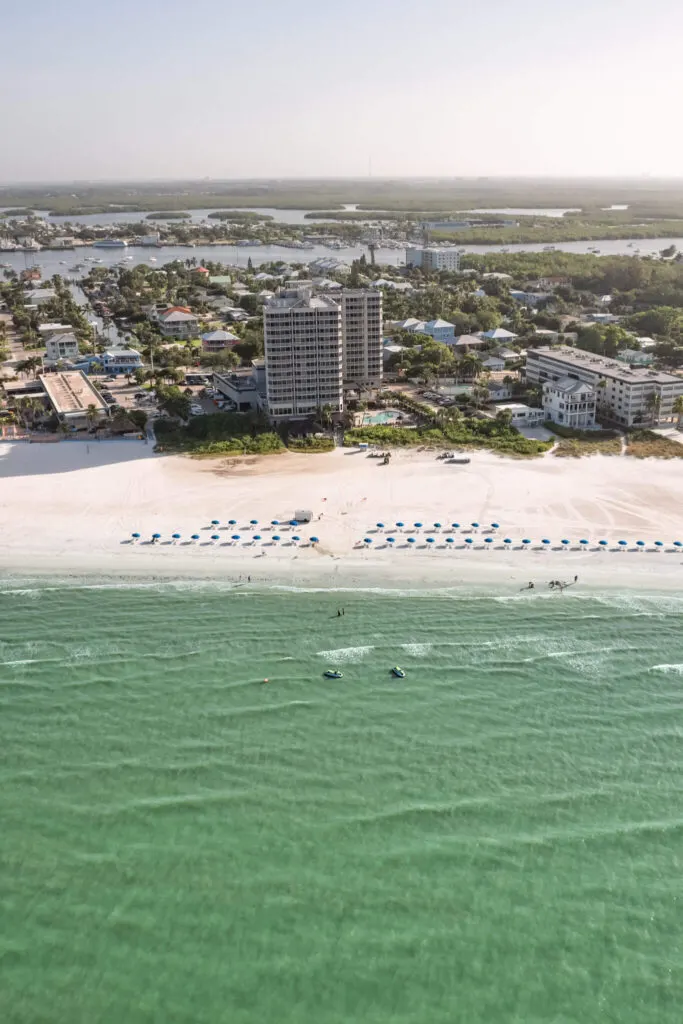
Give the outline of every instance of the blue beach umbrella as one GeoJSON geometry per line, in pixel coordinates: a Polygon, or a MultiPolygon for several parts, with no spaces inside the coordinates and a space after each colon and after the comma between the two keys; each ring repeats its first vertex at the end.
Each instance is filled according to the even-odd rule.
{"type": "Polygon", "coordinates": [[[175,533],[172,535],[172,539],[175,541],[180,539],[181,538],[181,534],[179,533],[175,533]]]}
{"type": "Polygon", "coordinates": [[[493,543],[493,539],[492,537],[489,537],[485,538],[485,543],[490,545],[491,544],[493,543]]]}
{"type": "Polygon", "coordinates": [[[415,538],[411,537],[409,537],[408,540],[408,544],[415,544],[415,538]]]}
{"type": "Polygon", "coordinates": [[[364,544],[369,545],[372,543],[372,540],[373,539],[365,537],[367,538],[364,538],[364,544]]]}
{"type": "Polygon", "coordinates": [[[279,521],[277,520],[272,520],[271,523],[272,526],[276,526],[279,525],[279,521]]]}
{"type": "Polygon", "coordinates": [[[191,540],[194,542],[196,542],[200,540],[200,536],[196,534],[194,535],[192,535],[191,540]]]}
{"type": "MultiPolygon", "coordinates": [[[[319,543],[319,538],[316,536],[311,536],[309,541],[313,544],[319,543]]],[[[276,539],[280,539],[278,538],[273,538],[276,539]]]]}
{"type": "Polygon", "coordinates": [[[469,545],[473,544],[473,539],[471,538],[466,538],[465,541],[465,543],[469,545]]]}
{"type": "Polygon", "coordinates": [[[680,548],[682,545],[683,547],[683,542],[679,541],[674,541],[673,544],[674,546],[680,548]]]}
{"type": "Polygon", "coordinates": [[[508,538],[505,538],[504,541],[504,545],[508,546],[512,544],[512,539],[508,538]]]}
{"type": "Polygon", "coordinates": [[[396,522],[396,527],[399,528],[399,529],[404,527],[404,523],[402,522],[396,522]]]}
{"type": "Polygon", "coordinates": [[[293,536],[292,539],[292,541],[296,543],[300,542],[301,538],[298,536],[293,536]]]}
{"type": "Polygon", "coordinates": [[[279,542],[281,539],[282,538],[278,535],[274,535],[271,539],[275,542],[279,542]]]}
{"type": "Polygon", "coordinates": [[[451,524],[452,529],[456,530],[460,528],[460,524],[455,522],[451,524]]]}
{"type": "Polygon", "coordinates": [[[477,522],[472,522],[471,525],[474,529],[479,528],[479,525],[481,525],[477,522]]]}
{"type": "Polygon", "coordinates": [[[491,523],[491,527],[494,529],[499,529],[499,524],[497,523],[491,523]]]}
{"type": "Polygon", "coordinates": [[[658,540],[654,542],[655,547],[660,548],[662,548],[664,543],[658,540]]]}
{"type": "Polygon", "coordinates": [[[220,539],[219,535],[212,535],[211,540],[215,542],[219,540],[220,539]]]}
{"type": "Polygon", "coordinates": [[[249,524],[253,526],[258,525],[258,520],[254,519],[251,519],[249,524]]]}
{"type": "Polygon", "coordinates": [[[446,538],[446,543],[449,544],[453,544],[454,542],[454,538],[450,537],[446,538]]]}
{"type": "Polygon", "coordinates": [[[415,528],[420,528],[424,525],[420,522],[415,522],[414,525],[415,528]]]}
{"type": "Polygon", "coordinates": [[[254,535],[253,538],[254,541],[259,541],[262,539],[261,535],[254,535]]]}
{"type": "Polygon", "coordinates": [[[542,541],[541,543],[546,546],[551,544],[551,541],[548,539],[542,539],[542,541]]]}
{"type": "Polygon", "coordinates": [[[388,537],[386,542],[392,545],[395,543],[395,538],[393,537],[388,537]]]}
{"type": "Polygon", "coordinates": [[[427,544],[433,544],[435,543],[435,539],[431,537],[430,537],[426,539],[427,544]]]}
{"type": "Polygon", "coordinates": [[[570,545],[571,541],[568,539],[562,539],[561,542],[562,545],[566,546],[570,545]]]}
{"type": "Polygon", "coordinates": [[[645,546],[645,542],[641,540],[638,540],[636,543],[637,546],[641,548],[644,548],[645,546]]]}
{"type": "Polygon", "coordinates": [[[598,542],[599,544],[599,546],[603,547],[603,548],[608,546],[608,541],[603,539],[598,542]]]}
{"type": "Polygon", "coordinates": [[[215,519],[211,521],[211,525],[214,526],[218,526],[220,525],[220,521],[216,519],[215,519]]]}
{"type": "Polygon", "coordinates": [[[628,546],[628,542],[625,540],[619,540],[618,543],[618,545],[622,547],[626,547],[628,546]]]}
{"type": "Polygon", "coordinates": [[[581,539],[579,543],[584,546],[589,544],[589,540],[587,539],[581,539]]]}
{"type": "Polygon", "coordinates": [[[297,527],[299,524],[299,522],[295,519],[292,520],[291,519],[289,525],[293,527],[297,527]]]}
{"type": "Polygon", "coordinates": [[[137,532],[135,532],[131,534],[133,540],[139,540],[141,535],[137,532]]]}
{"type": "Polygon", "coordinates": [[[436,522],[433,524],[435,529],[440,529],[442,526],[442,524],[438,522],[436,522]]]}
{"type": "Polygon", "coordinates": [[[523,545],[527,545],[531,544],[531,540],[527,538],[525,539],[523,539],[522,542],[523,545]]]}
{"type": "Polygon", "coordinates": [[[234,541],[237,541],[241,539],[240,535],[239,534],[235,534],[230,538],[234,541]]]}
{"type": "Polygon", "coordinates": [[[230,526],[234,526],[237,525],[237,521],[233,519],[229,519],[228,523],[230,526]]]}
{"type": "Polygon", "coordinates": [[[376,522],[376,527],[379,529],[383,529],[384,527],[384,523],[378,522],[377,524],[376,522]]]}
{"type": "Polygon", "coordinates": [[[153,539],[159,539],[161,538],[161,534],[159,533],[153,533],[152,536],[153,539]]]}

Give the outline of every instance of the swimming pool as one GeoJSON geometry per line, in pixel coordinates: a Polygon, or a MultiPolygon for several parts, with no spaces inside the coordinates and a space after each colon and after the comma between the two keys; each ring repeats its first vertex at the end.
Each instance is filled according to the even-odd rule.
{"type": "Polygon", "coordinates": [[[400,418],[407,419],[406,414],[397,409],[387,409],[379,412],[371,413],[364,413],[363,422],[367,424],[380,425],[393,423],[400,418]]]}

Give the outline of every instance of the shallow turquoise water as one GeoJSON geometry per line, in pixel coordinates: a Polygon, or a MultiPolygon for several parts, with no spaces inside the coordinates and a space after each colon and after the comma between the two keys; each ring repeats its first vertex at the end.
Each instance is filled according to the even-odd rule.
{"type": "Polygon", "coordinates": [[[259,591],[214,584],[83,586],[15,581],[4,585],[1,602],[0,749],[1,1021],[81,1024],[163,1022],[316,1022],[468,1022],[680,1022],[683,1002],[680,907],[683,818],[683,601],[672,597],[559,595],[504,599],[462,595],[259,591]],[[338,683],[322,679],[324,669],[339,664],[345,675],[338,683]],[[391,680],[388,669],[397,662],[407,670],[406,680],[391,680]]]}

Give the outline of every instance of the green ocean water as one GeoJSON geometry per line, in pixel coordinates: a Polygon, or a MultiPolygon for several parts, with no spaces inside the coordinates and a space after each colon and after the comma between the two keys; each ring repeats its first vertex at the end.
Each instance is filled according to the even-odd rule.
{"type": "Polygon", "coordinates": [[[679,1023],[683,1014],[683,662],[682,599],[666,595],[581,594],[494,597],[462,593],[304,592],[204,584],[80,584],[5,580],[0,593],[0,1020],[6,1024],[176,1024],[269,1024],[559,1022],[679,1023]],[[321,678],[334,665],[345,673],[339,682],[321,678]],[[401,682],[388,675],[396,662],[408,672],[401,682]]]}

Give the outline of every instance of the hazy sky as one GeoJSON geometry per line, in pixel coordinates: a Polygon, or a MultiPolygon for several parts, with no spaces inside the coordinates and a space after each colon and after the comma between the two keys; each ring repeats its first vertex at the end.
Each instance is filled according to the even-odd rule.
{"type": "Polygon", "coordinates": [[[683,4],[678,0],[459,0],[202,0],[34,0],[0,6],[0,182],[165,177],[366,176],[371,158],[373,175],[682,175],[683,169],[680,105],[683,97],[683,4]]]}

